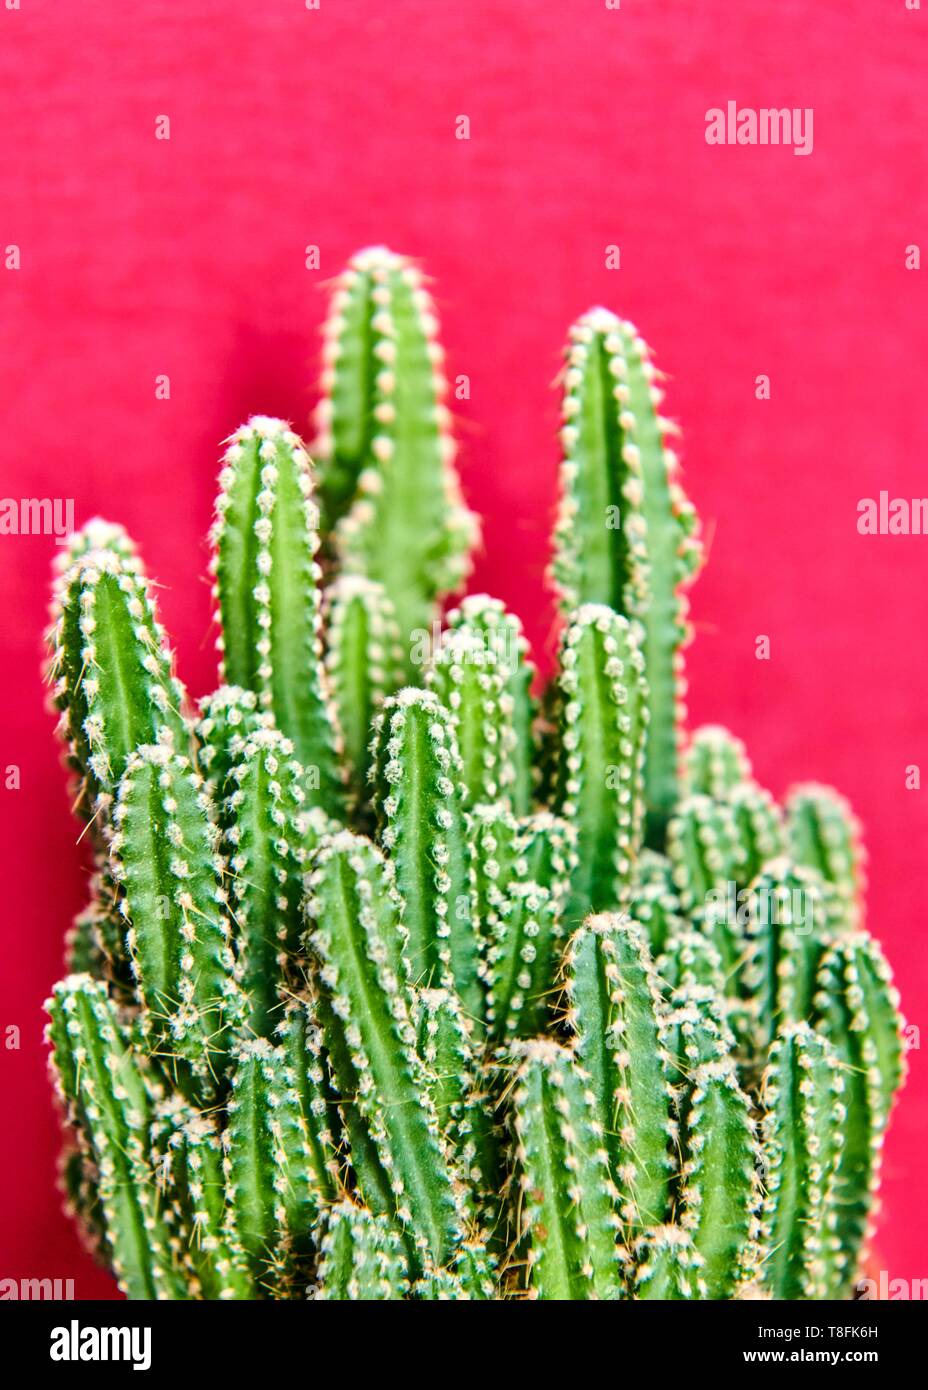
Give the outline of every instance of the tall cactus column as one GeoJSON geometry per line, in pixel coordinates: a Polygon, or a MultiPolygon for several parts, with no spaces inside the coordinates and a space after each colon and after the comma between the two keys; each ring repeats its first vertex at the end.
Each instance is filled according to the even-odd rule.
{"type": "Polygon", "coordinates": [[[378,580],[394,608],[404,654],[407,680],[415,675],[416,634],[429,633],[437,613],[436,600],[459,587],[468,571],[468,554],[476,538],[477,520],[462,502],[454,464],[455,447],[444,397],[447,389],[435,310],[422,273],[410,260],[379,246],[357,253],[340,279],[325,330],[323,393],[317,412],[318,434],[314,445],[328,524],[334,526],[334,548],[342,571],[378,580]]]}
{"type": "Polygon", "coordinates": [[[648,716],[647,692],[643,678],[643,662],[633,625],[602,604],[585,604],[573,615],[562,639],[557,711],[559,747],[554,799],[561,816],[577,826],[579,863],[571,884],[567,921],[574,926],[588,913],[617,909],[627,897],[643,831],[642,773],[648,716]]]}
{"type": "Polygon", "coordinates": [[[344,787],[338,759],[339,739],[323,659],[318,563],[318,514],[309,459],[297,435],[281,420],[255,416],[234,435],[226,451],[213,529],[215,585],[222,631],[220,642],[224,680],[258,693],[260,707],[272,713],[279,729],[294,741],[296,756],[308,774],[306,788],[312,802],[337,815],[343,807],[344,787]]]}
{"type": "Polygon", "coordinates": [[[665,824],[678,796],[680,707],[683,693],[681,648],[689,634],[682,586],[693,576],[700,560],[695,513],[676,480],[677,459],[665,442],[673,427],[660,413],[662,393],[648,346],[633,325],[598,307],[580,318],[571,330],[564,378],[562,496],[552,573],[565,612],[587,601],[606,604],[629,617],[640,616],[644,626],[643,648],[651,714],[645,770],[648,843],[661,847],[665,824]]]}

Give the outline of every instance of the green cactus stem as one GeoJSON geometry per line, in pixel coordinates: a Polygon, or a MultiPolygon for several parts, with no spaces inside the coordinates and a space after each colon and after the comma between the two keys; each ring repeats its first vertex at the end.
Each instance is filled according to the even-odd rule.
{"type": "Polygon", "coordinates": [[[257,693],[240,687],[224,685],[199,701],[199,716],[194,727],[197,743],[197,764],[204,777],[207,790],[220,812],[227,792],[226,782],[233,765],[232,742],[246,737],[260,727],[274,727],[273,715],[269,712],[259,712],[257,693]]]}
{"type": "Polygon", "coordinates": [[[408,936],[408,958],[412,982],[429,987],[453,986],[468,1020],[481,1020],[484,1008],[480,960],[481,946],[470,897],[469,845],[466,832],[461,766],[451,715],[432,692],[407,688],[386,702],[375,726],[374,775],[380,823],[380,838],[393,863],[401,919],[408,936]]]}
{"type": "Polygon", "coordinates": [[[836,1232],[838,1217],[837,1175],[845,1116],[844,1093],[845,1081],[838,1058],[829,1043],[804,1023],[788,1023],[772,1044],[760,1094],[765,1108],[762,1128],[766,1194],[761,1212],[768,1251],[763,1267],[762,1281],[776,1299],[817,1299],[835,1296],[835,1285],[841,1283],[844,1260],[836,1232]]]}
{"type": "Polygon", "coordinates": [[[745,782],[730,790],[728,802],[733,812],[743,852],[738,889],[749,886],[769,863],[787,854],[786,834],[782,813],[770,793],[753,782],[745,782]]]}
{"type": "Polygon", "coordinates": [[[121,524],[110,522],[100,517],[93,517],[77,531],[69,534],[61,551],[53,560],[54,587],[56,598],[60,598],[68,573],[77,561],[92,551],[111,551],[120,559],[127,570],[132,570],[141,576],[144,572],[144,566],[136,544],[121,524]]]}
{"type": "Polygon", "coordinates": [[[517,881],[510,886],[507,902],[501,915],[489,951],[489,985],[487,1015],[491,1036],[499,1042],[518,1037],[529,1037],[545,1031],[551,1019],[554,966],[563,929],[557,917],[552,892],[532,881],[517,881]]]}
{"type": "Polygon", "coordinates": [[[75,1221],[82,1245],[99,1264],[112,1265],[113,1250],[107,1237],[105,1219],[99,1193],[100,1174],[87,1145],[84,1149],[75,1144],[62,1150],[58,1167],[58,1186],[63,1196],[65,1214],[75,1221]]]}
{"type": "Polygon", "coordinates": [[[318,434],[314,445],[329,524],[335,524],[335,549],[344,572],[361,574],[382,584],[394,606],[406,661],[406,679],[413,677],[413,652],[419,635],[430,633],[437,598],[458,588],[467,575],[469,551],[477,535],[476,518],[462,503],[454,463],[455,445],[450,431],[451,417],[443,398],[447,390],[436,315],[421,272],[412,262],[378,246],[355,255],[337,288],[325,330],[323,392],[317,414],[318,434]]]}
{"type": "Polygon", "coordinates": [[[645,776],[649,844],[660,845],[666,820],[678,797],[677,772],[683,694],[680,650],[689,634],[682,585],[692,578],[700,559],[695,514],[675,479],[678,460],[665,441],[673,427],[659,413],[662,394],[649,349],[633,326],[598,307],[582,317],[571,329],[564,383],[562,443],[564,451],[561,512],[555,532],[554,578],[565,612],[587,602],[605,603],[630,617],[640,616],[645,624],[644,654],[651,713],[645,776]]]}
{"type": "Polygon", "coordinates": [[[160,1156],[157,1175],[161,1204],[182,1214],[177,1234],[181,1242],[182,1259],[189,1283],[190,1298],[227,1301],[254,1299],[258,1291],[249,1274],[243,1252],[235,1239],[229,1237],[222,1136],[214,1116],[196,1111],[175,1094],[156,1109],[152,1130],[160,1156]]]}
{"type": "Polygon", "coordinates": [[[501,913],[508,902],[508,889],[513,880],[527,864],[520,864],[521,841],[519,824],[508,808],[500,804],[476,806],[470,814],[468,824],[472,844],[471,865],[471,891],[475,916],[482,935],[488,940],[492,939],[501,913]]]}
{"type": "Polygon", "coordinates": [[[542,811],[519,819],[514,847],[517,857],[515,867],[516,874],[521,878],[534,881],[546,887],[551,894],[554,911],[560,920],[567,909],[570,882],[578,866],[578,835],[574,826],[561,817],[542,811]]]}
{"type": "Polygon", "coordinates": [[[508,611],[500,601],[483,594],[469,596],[447,614],[446,621],[451,632],[466,628],[481,633],[505,672],[504,687],[497,718],[509,747],[506,755],[511,777],[507,777],[506,797],[516,815],[525,816],[531,812],[538,779],[535,767],[538,753],[535,732],[539,706],[531,691],[538,674],[530,658],[530,649],[519,618],[508,611]]]}
{"type": "Polygon", "coordinates": [[[403,932],[392,908],[388,879],[377,851],[361,838],[342,832],[324,841],[314,859],[307,910],[313,924],[307,942],[319,963],[323,994],[319,1002],[323,1031],[340,1095],[349,1098],[366,1127],[383,1173],[363,1169],[355,1144],[356,1122],[348,1116],[352,1155],[361,1189],[368,1201],[384,1188],[385,1174],[395,1215],[425,1257],[444,1266],[460,1233],[460,1209],[439,1130],[428,1074],[416,1050],[416,1037],[403,980],[397,973],[395,944],[403,932]]]}
{"type": "Polygon", "coordinates": [[[668,826],[667,852],[673,866],[673,878],[684,910],[691,918],[704,924],[716,944],[727,978],[738,969],[744,950],[743,932],[739,928],[737,913],[731,913],[731,895],[743,879],[746,855],[733,810],[729,803],[716,801],[698,793],[680,803],[668,826]]]}
{"type": "Polygon", "coordinates": [[[444,634],[426,674],[427,684],[451,713],[461,758],[466,808],[499,802],[512,806],[512,792],[517,782],[514,755],[516,736],[512,718],[512,703],[506,692],[508,673],[502,657],[481,629],[462,624],[444,634]]]}
{"type": "Polygon", "coordinates": [[[576,832],[569,823],[545,811],[516,821],[505,807],[477,807],[471,821],[474,906],[485,944],[490,1029],[498,1040],[544,1032],[552,1020],[553,989],[570,881],[577,865],[576,832]]]}
{"type": "Polygon", "coordinates": [[[669,1206],[673,1093],[669,1078],[669,1056],[658,984],[641,930],[633,922],[617,914],[593,916],[570,938],[564,958],[565,1023],[575,1036],[578,1061],[589,1074],[613,1181],[621,1196],[621,1215],[628,1226],[641,1228],[662,1222],[669,1206]]]}
{"type": "Polygon", "coordinates": [[[720,999],[726,995],[726,980],[721,957],[711,938],[701,929],[682,926],[667,937],[664,951],[656,960],[657,973],[666,994],[682,987],[695,986],[711,989],[720,999]]]}
{"type": "Polygon", "coordinates": [[[96,871],[91,875],[89,900],[85,908],[76,916],[66,939],[66,961],[69,974],[89,974],[95,978],[108,981],[122,997],[131,993],[131,971],[126,940],[126,923],[119,906],[119,891],[105,858],[101,857],[96,871]]]}
{"type": "Polygon", "coordinates": [[[236,1044],[225,1139],[226,1234],[230,1242],[240,1246],[253,1280],[279,1297],[301,1297],[298,1257],[308,1253],[309,1233],[334,1189],[332,1170],[335,1160],[324,1111],[322,1121],[314,1112],[317,1100],[324,1108],[327,1096],[318,1089],[312,1064],[307,1066],[297,1054],[306,1045],[294,1020],[294,1035],[275,1048],[267,1039],[260,1038],[236,1044]]]}
{"type": "Polygon", "coordinates": [[[642,659],[634,631],[626,620],[600,604],[586,604],[574,614],[562,637],[559,683],[559,722],[561,751],[556,788],[557,811],[578,829],[578,861],[566,915],[569,923],[575,923],[589,911],[611,910],[620,906],[627,895],[643,829],[642,777],[648,709],[642,659]]]}
{"type": "Polygon", "coordinates": [[[344,756],[354,786],[361,789],[360,796],[365,801],[368,795],[371,725],[386,699],[401,686],[403,674],[403,658],[394,610],[383,586],[361,576],[345,575],[336,579],[326,592],[327,675],[344,743],[344,756]]]}
{"type": "Polygon", "coordinates": [[[229,1043],[229,1030],[240,1019],[240,1001],[235,975],[227,901],[212,810],[200,779],[187,757],[172,752],[169,743],[142,746],[130,755],[119,789],[109,844],[113,872],[124,892],[119,906],[127,922],[127,941],[140,997],[144,1005],[142,1020],[150,1044],[166,1061],[184,1059],[206,1086],[223,1066],[229,1043]]]}
{"type": "Polygon", "coordinates": [[[664,855],[645,849],[639,856],[628,905],[629,914],[645,929],[652,955],[655,959],[666,949],[669,938],[677,934],[683,924],[681,904],[673,880],[673,867],[664,855]]]}
{"type": "Polygon", "coordinates": [[[424,1301],[489,1301],[500,1297],[495,1275],[496,1265],[493,1257],[488,1254],[486,1247],[478,1238],[462,1242],[451,1269],[430,1271],[429,1275],[415,1284],[414,1293],[417,1298],[424,1301]]]}
{"type": "Polygon", "coordinates": [[[307,773],[306,789],[312,801],[336,816],[343,807],[344,789],[338,754],[340,742],[323,662],[318,563],[318,520],[310,461],[297,435],[282,421],[256,415],[233,435],[224,456],[213,531],[215,588],[221,626],[222,671],[225,682],[256,691],[260,710],[272,713],[277,727],[294,741],[297,756],[307,773]]]}
{"type": "Polygon", "coordinates": [[[743,880],[746,855],[732,808],[728,802],[720,802],[700,793],[681,801],[668,827],[668,855],[673,867],[673,877],[683,909],[691,916],[703,913],[713,904],[716,895],[725,893],[729,884],[735,885],[743,880]]]}
{"type": "Polygon", "coordinates": [[[883,1141],[892,1101],[905,1076],[898,994],[877,942],[861,931],[839,937],[821,960],[814,1003],[816,1029],[827,1037],[839,1058],[845,1082],[843,1140],[836,1179],[838,1203],[837,1235],[846,1263],[850,1283],[858,1276],[865,1250],[878,1182],[883,1141]]]}
{"type": "Polygon", "coordinates": [[[86,1157],[92,1162],[113,1270],[122,1291],[131,1299],[184,1299],[186,1284],[172,1242],[171,1229],[159,1207],[148,1155],[148,1137],[153,1097],[157,1097],[157,1082],[147,1080],[103,983],[76,974],[58,983],[46,1005],[52,1069],[67,1119],[78,1135],[86,1157]]]}
{"type": "Polygon", "coordinates": [[[719,1058],[703,1061],[692,1071],[681,1116],[680,1142],[682,1154],[679,1223],[690,1233],[697,1263],[696,1278],[699,1298],[725,1301],[736,1296],[738,1287],[752,1279],[764,1254],[757,1212],[760,1204],[759,1151],[748,1098],[738,1084],[735,1068],[722,1040],[719,1058]]]}
{"type": "Polygon", "coordinates": [[[54,990],[48,1033],[68,1137],[59,1184],[84,1238],[131,1299],[409,1301],[851,1298],[873,1229],[885,1132],[904,1068],[899,1000],[878,946],[862,929],[863,854],[856,820],[838,794],[812,784],[794,790],[785,813],[754,780],[743,743],[718,725],[700,728],[682,745],[686,587],[699,556],[694,515],[676,482],[657,369],[635,329],[603,309],[573,325],[564,380],[562,496],[552,567],[561,607],[558,671],[541,692],[519,619],[486,593],[463,598],[440,625],[443,601],[464,579],[475,526],[458,493],[437,323],[420,271],[404,258],[377,247],[358,254],[334,290],[317,423],[320,486],[299,437],[284,422],[259,415],[228,439],[212,536],[222,682],[190,719],[138,551],[122,528],[96,518],[66,540],[54,569],[49,671],[84,823],[90,900],[67,934],[68,977],[54,990]]]}
{"type": "Polygon", "coordinates": [[[49,640],[51,652],[48,675],[53,684],[53,699],[61,713],[59,732],[68,744],[70,762],[79,775],[77,809],[86,819],[95,818],[101,830],[127,762],[137,745],[155,742],[164,731],[173,735],[178,752],[185,750],[188,735],[182,712],[186,694],[172,673],[172,660],[144,574],[133,554],[111,548],[83,552],[57,586],[49,640]]]}
{"type": "Polygon", "coordinates": [[[699,1269],[700,1261],[689,1234],[679,1225],[665,1224],[650,1230],[636,1241],[634,1248],[635,1267],[634,1278],[635,1298],[642,1300],[676,1301],[699,1298],[699,1269]]]}
{"type": "Polygon", "coordinates": [[[487,1069],[474,1050],[468,1028],[455,995],[451,990],[416,990],[413,1003],[413,1017],[417,1038],[417,1051],[425,1066],[439,1125],[457,1175],[466,1190],[465,1203],[492,1232],[500,1219],[501,1154],[494,1098],[487,1069]]]}
{"type": "Polygon", "coordinates": [[[282,988],[288,958],[297,951],[303,926],[302,913],[304,770],[294,757],[294,744],[275,729],[263,728],[231,745],[232,769],[226,782],[225,839],[230,880],[229,897],[235,923],[242,989],[248,1001],[248,1026],[256,1036],[269,1036],[280,1017],[282,988]]]}
{"type": "Polygon", "coordinates": [[[466,1026],[454,993],[446,989],[425,989],[415,991],[412,1014],[417,1036],[416,1050],[426,1067],[432,1090],[432,1096],[441,1131],[449,1138],[465,1173],[473,1166],[470,1107],[475,1061],[466,1026]]]}
{"type": "Polygon", "coordinates": [[[831,939],[820,878],[783,858],[773,861],[755,881],[746,899],[746,952],[742,983],[751,1000],[755,1050],[763,1056],[783,1022],[799,1023],[810,1016],[820,960],[831,939]]]}
{"type": "Polygon", "coordinates": [[[753,778],[753,772],[744,742],[722,726],[716,725],[705,725],[695,729],[688,742],[683,756],[682,783],[686,796],[705,795],[717,800],[725,800],[739,787],[753,778]]]}
{"type": "Polygon", "coordinates": [[[731,1060],[732,1036],[726,1017],[723,997],[712,985],[688,981],[667,992],[666,1011],[663,1020],[667,1050],[671,1063],[670,1075],[674,1086],[677,1115],[685,1115],[689,1107],[694,1077],[699,1067],[705,1064],[731,1060]]]}
{"type": "Polygon", "coordinates": [[[647,526],[642,510],[644,489],[640,449],[627,446],[621,421],[624,406],[615,395],[621,372],[627,377],[622,344],[617,340],[621,323],[606,311],[591,311],[571,327],[563,383],[561,441],[563,448],[560,511],[554,534],[555,548],[551,572],[566,612],[586,602],[600,602],[628,616],[642,616],[647,605],[649,573],[647,526]]]}
{"type": "Polygon", "coordinates": [[[816,869],[823,879],[834,886],[843,926],[849,930],[862,926],[862,903],[865,886],[865,856],[860,825],[847,801],[831,788],[814,784],[805,784],[792,789],[786,804],[790,851],[797,863],[816,869]]]}
{"type": "Polygon", "coordinates": [[[527,1286],[531,1296],[546,1299],[618,1299],[624,1291],[623,1263],[618,1238],[622,1224],[617,1210],[618,1194],[611,1179],[602,1126],[592,1098],[592,1079],[582,1070],[571,1051],[550,1040],[534,1040],[515,1045],[512,1062],[518,1067],[513,1107],[521,1201],[521,1236],[526,1245],[527,1286]]]}
{"type": "Polygon", "coordinates": [[[402,1240],[385,1217],[375,1215],[349,1198],[344,1198],[327,1208],[321,1246],[315,1299],[329,1301],[396,1301],[406,1298],[409,1286],[408,1268],[402,1240]]]}

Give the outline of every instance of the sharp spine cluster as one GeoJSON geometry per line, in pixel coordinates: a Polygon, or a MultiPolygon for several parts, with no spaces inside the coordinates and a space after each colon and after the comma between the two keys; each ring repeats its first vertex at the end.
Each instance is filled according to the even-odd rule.
{"type": "Polygon", "coordinates": [[[68,541],[54,574],[49,678],[92,856],[90,902],[68,933],[68,971],[48,1002],[52,1070],[70,1135],[60,1182],[85,1238],[131,1299],[391,1300],[848,1298],[872,1233],[883,1139],[904,1069],[899,999],[879,947],[862,925],[863,856],[858,825],[840,796],[811,783],[794,789],[783,812],[755,779],[742,742],[715,725],[682,735],[687,584],[698,560],[696,517],[677,485],[657,372],[640,334],[606,310],[592,310],[572,328],[564,384],[562,498],[552,570],[564,617],[556,674],[543,694],[519,619],[487,594],[463,598],[436,628],[439,602],[464,579],[476,526],[458,494],[437,324],[421,272],[405,258],[375,247],[356,256],[333,293],[313,461],[287,422],[255,416],[227,442],[212,537],[222,667],[220,688],[189,710],[137,550],[122,528],[95,519],[68,541]]]}

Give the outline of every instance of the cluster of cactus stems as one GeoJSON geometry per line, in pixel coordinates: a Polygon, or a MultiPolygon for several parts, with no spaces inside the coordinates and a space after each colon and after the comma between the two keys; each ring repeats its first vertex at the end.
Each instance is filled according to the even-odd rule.
{"type": "Polygon", "coordinates": [[[130,1299],[818,1299],[851,1296],[872,1229],[883,1137],[904,1067],[897,996],[878,945],[862,924],[863,861],[858,826],[841,797],[817,785],[799,787],[782,808],[755,782],[743,744],[717,726],[685,734],[681,651],[687,639],[685,587],[700,558],[696,517],[679,486],[657,367],[635,328],[600,308],[571,328],[563,379],[562,494],[551,569],[562,616],[557,672],[542,692],[519,621],[497,600],[476,594],[440,617],[442,600],[462,584],[478,528],[460,499],[435,314],[421,272],[405,258],[375,247],[357,255],[334,289],[312,457],[286,422],[255,416],[227,441],[212,537],[222,683],[193,710],[179,681],[141,558],[122,528],[95,519],[71,540],[55,579],[48,671],[93,864],[90,902],[68,936],[69,972],[48,1002],[51,1061],[69,1140],[61,1171],[69,1208],[130,1299]]]}

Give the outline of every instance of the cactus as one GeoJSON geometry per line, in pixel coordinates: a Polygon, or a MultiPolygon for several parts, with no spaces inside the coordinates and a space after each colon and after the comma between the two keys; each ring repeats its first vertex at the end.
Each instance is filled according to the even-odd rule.
{"type": "Polygon", "coordinates": [[[287,1046],[273,1047],[266,1038],[243,1041],[236,1048],[231,1088],[227,1103],[228,1126],[225,1132],[225,1226],[230,1240],[239,1245],[254,1285],[266,1288],[277,1297],[292,1296],[293,1281],[297,1276],[299,1254],[307,1252],[309,1230],[334,1192],[326,1151],[331,1141],[324,1125],[312,1145],[309,1134],[312,1103],[302,1093],[311,1073],[297,1070],[287,1046]]]}
{"type": "Polygon", "coordinates": [[[543,690],[518,618],[486,594],[462,598],[439,626],[437,605],[464,578],[474,527],[458,496],[436,326],[419,270],[381,248],[359,254],[336,289],[326,340],[315,466],[288,423],[257,416],[229,439],[212,536],[222,663],[219,686],[190,713],[138,550],[123,529],[96,518],[69,540],[55,566],[48,672],[89,856],[90,901],[67,933],[68,975],[48,1001],[51,1066],[68,1134],[60,1186],[88,1244],[131,1299],[221,1300],[818,1299],[850,1296],[874,1226],[882,1144],[904,1069],[898,997],[879,946],[862,925],[863,856],[857,824],[838,794],[809,783],[794,790],[784,812],[754,778],[743,743],[717,726],[682,730],[684,589],[697,557],[695,516],[675,484],[655,367],[633,328],[599,309],[573,327],[564,384],[563,493],[552,566],[564,616],[555,674],[543,690]]]}
{"type": "Polygon", "coordinates": [[[790,863],[786,858],[772,861],[752,884],[747,901],[746,947],[743,990],[751,1000],[755,1047],[763,1056],[784,1021],[800,1022],[811,1015],[819,962],[831,938],[825,912],[824,892],[817,876],[790,863]]]}
{"type": "Polygon", "coordinates": [[[678,795],[677,766],[681,741],[682,687],[680,650],[688,636],[683,586],[693,577],[700,560],[695,513],[676,480],[677,458],[665,442],[675,427],[659,413],[663,395],[649,348],[633,325],[598,307],[579,319],[571,329],[564,382],[562,442],[564,452],[561,512],[555,532],[554,580],[566,612],[587,602],[604,603],[629,617],[641,616],[645,629],[643,648],[651,718],[645,775],[645,796],[650,829],[648,842],[657,845],[678,795]]]}
{"type": "Polygon", "coordinates": [[[185,1061],[203,1089],[225,1065],[230,1031],[241,1009],[220,856],[217,851],[218,830],[201,780],[185,756],[173,753],[169,743],[140,746],[129,758],[120,785],[108,844],[113,872],[123,891],[119,906],[127,922],[126,935],[146,1036],[153,1050],[181,1070],[185,1061]]]}
{"type": "Polygon", "coordinates": [[[529,646],[517,616],[508,612],[502,603],[486,595],[474,595],[466,598],[446,615],[447,631],[454,633],[466,628],[482,636],[484,644],[496,658],[502,673],[502,691],[495,716],[502,730],[502,755],[506,760],[507,774],[502,791],[517,816],[525,816],[532,810],[537,777],[535,768],[536,750],[535,724],[539,710],[532,690],[537,674],[530,657],[529,646]]]}
{"type": "Polygon", "coordinates": [[[155,1199],[147,1133],[158,1082],[147,1075],[142,1054],[133,1046],[103,983],[81,975],[68,977],[56,987],[49,1005],[49,1032],[55,1076],[67,1119],[79,1137],[82,1153],[92,1160],[96,1174],[95,1189],[113,1271],[124,1293],[131,1298],[183,1298],[184,1283],[172,1248],[170,1229],[155,1199]]]}
{"type": "Polygon", "coordinates": [[[259,712],[258,698],[254,691],[232,686],[222,686],[199,702],[198,716],[194,728],[197,744],[197,762],[205,780],[207,790],[221,816],[226,790],[226,784],[233,765],[232,742],[252,733],[260,727],[274,727],[273,715],[259,712]]]}
{"type": "Polygon", "coordinates": [[[623,1287],[620,1233],[619,1196],[611,1180],[602,1126],[593,1102],[591,1079],[568,1049],[548,1039],[517,1045],[513,1061],[519,1065],[514,1102],[515,1156],[522,1199],[522,1225],[519,1234],[528,1247],[525,1258],[527,1285],[536,1297],[554,1299],[619,1298],[623,1287]]]}
{"type": "Polygon", "coordinates": [[[318,432],[314,447],[321,474],[321,490],[340,566],[345,573],[361,574],[382,584],[395,609],[408,679],[415,675],[414,655],[419,634],[430,634],[439,597],[456,589],[467,575],[469,551],[476,539],[476,520],[462,503],[453,462],[456,447],[451,433],[436,316],[422,274],[412,262],[381,247],[372,247],[356,255],[337,286],[325,334],[323,393],[317,412],[318,432]]]}
{"type": "Polygon", "coordinates": [[[230,903],[237,925],[241,987],[248,1001],[248,1025],[257,1036],[269,1036],[279,1019],[279,980],[284,977],[287,959],[297,951],[302,928],[303,864],[306,833],[304,771],[293,755],[293,744],[275,728],[267,728],[232,742],[231,753],[233,765],[226,781],[225,841],[230,903]]]}
{"type": "Polygon", "coordinates": [[[362,804],[367,800],[370,769],[371,724],[387,698],[402,685],[403,658],[393,606],[382,586],[361,576],[342,575],[331,584],[326,595],[326,669],[344,743],[344,758],[350,782],[362,804]]]}
{"type": "Polygon", "coordinates": [[[845,1120],[836,1180],[838,1210],[836,1232],[850,1277],[858,1276],[873,1218],[882,1147],[893,1099],[903,1080],[904,1067],[898,994],[893,986],[889,969],[876,942],[863,932],[840,935],[820,960],[814,1004],[815,1025],[833,1047],[843,1071],[845,1120]]]}
{"type": "Polygon", "coordinates": [[[828,1298],[841,1288],[844,1257],[837,1235],[838,1209],[837,1175],[846,1114],[843,1102],[844,1080],[837,1056],[828,1041],[804,1023],[786,1025],[771,1047],[760,1095],[764,1105],[763,1140],[767,1190],[762,1212],[768,1249],[762,1280],[776,1298],[828,1298]]]}
{"type": "Polygon", "coordinates": [[[829,788],[812,783],[795,787],[787,798],[786,807],[790,848],[796,862],[817,870],[823,879],[834,886],[843,924],[850,930],[860,925],[865,875],[865,858],[859,824],[845,799],[829,788]]]}
{"type": "Polygon", "coordinates": [[[400,1236],[385,1218],[373,1216],[370,1211],[345,1198],[329,1207],[326,1214],[324,1231],[321,1236],[316,1297],[321,1300],[352,1301],[395,1301],[404,1299],[409,1286],[408,1269],[400,1236]]]}
{"type": "MultiPolygon", "coordinates": [[[[379,1169],[371,1186],[390,1192],[387,1213],[400,1223],[423,1260],[442,1266],[452,1254],[460,1222],[460,1204],[425,1067],[416,1047],[416,1035],[396,965],[401,930],[375,849],[362,840],[342,831],[321,845],[311,877],[307,912],[315,925],[310,934],[310,949],[319,962],[323,1036],[334,1063],[336,1085],[343,1096],[349,1096],[377,1154],[373,1162],[379,1169]]],[[[364,1171],[358,1171],[359,1183],[370,1201],[364,1171]]]]}
{"type": "Polygon", "coordinates": [[[427,673],[428,684],[451,713],[462,761],[462,774],[466,807],[503,801],[511,806],[511,792],[517,778],[513,755],[516,739],[506,690],[508,673],[502,656],[479,629],[462,624],[445,632],[427,673]]]}
{"type": "Polygon", "coordinates": [[[571,938],[565,956],[566,1023],[574,1036],[578,1059],[589,1073],[610,1174],[619,1195],[622,1218],[633,1229],[662,1223],[670,1208],[672,1105],[665,1020],[655,974],[641,932],[634,924],[618,916],[594,916],[571,938]]]}
{"type": "Polygon", "coordinates": [[[82,813],[97,822],[97,832],[101,834],[120,778],[135,747],[156,742],[163,731],[174,736],[179,752],[188,737],[183,715],[185,692],[172,673],[173,662],[157,618],[149,587],[134,555],[121,548],[85,549],[75,544],[77,559],[56,587],[50,643],[53,651],[47,674],[54,683],[54,701],[61,711],[60,732],[68,740],[71,765],[80,773],[77,803],[82,813]]]}
{"type": "Polygon", "coordinates": [[[335,813],[342,808],[343,778],[338,758],[339,737],[323,660],[318,563],[318,518],[309,459],[297,435],[283,421],[255,416],[234,434],[225,454],[213,528],[215,587],[221,626],[220,647],[225,681],[257,692],[260,709],[270,712],[281,731],[294,741],[297,757],[308,773],[307,788],[315,802],[335,813]]]}
{"type": "Polygon", "coordinates": [[[745,745],[722,726],[706,725],[694,731],[686,747],[683,759],[682,781],[688,795],[705,795],[717,800],[725,800],[733,792],[752,779],[752,770],[745,745]]]}
{"type": "Polygon", "coordinates": [[[681,1108],[681,1185],[678,1221],[691,1237],[697,1265],[697,1287],[700,1298],[731,1299],[749,1281],[763,1256],[757,1215],[761,1186],[758,1170],[758,1153],[749,1099],[739,1085],[731,1056],[699,1063],[690,1075],[685,1109],[681,1108]]]}
{"type": "Polygon", "coordinates": [[[563,635],[559,676],[557,714],[560,749],[555,788],[555,802],[562,817],[577,824],[579,865],[572,881],[567,916],[574,923],[589,912],[616,910],[626,899],[643,832],[642,772],[648,719],[647,691],[643,679],[643,664],[634,627],[603,604],[587,604],[577,610],[563,635]]]}
{"type": "Polygon", "coordinates": [[[376,724],[373,775],[377,792],[381,840],[396,870],[396,892],[401,920],[408,937],[408,961],[414,982],[429,985],[452,984],[470,1020],[483,1017],[483,993],[479,978],[481,945],[470,910],[468,853],[460,762],[451,716],[432,693],[408,688],[388,702],[376,724]]]}

